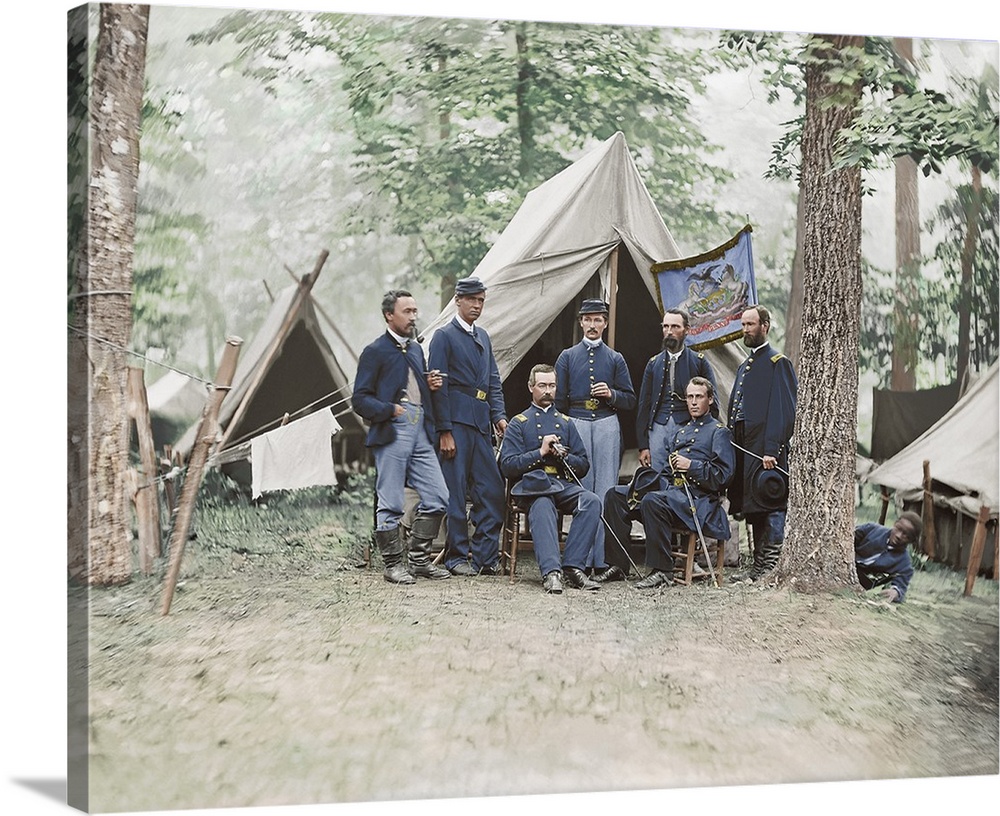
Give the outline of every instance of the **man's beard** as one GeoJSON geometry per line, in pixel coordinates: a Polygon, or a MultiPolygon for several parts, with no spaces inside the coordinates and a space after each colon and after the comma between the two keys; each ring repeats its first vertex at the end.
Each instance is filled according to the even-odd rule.
{"type": "Polygon", "coordinates": [[[681,350],[683,346],[683,339],[669,336],[664,338],[663,337],[662,346],[663,350],[673,353],[675,353],[681,350]]]}

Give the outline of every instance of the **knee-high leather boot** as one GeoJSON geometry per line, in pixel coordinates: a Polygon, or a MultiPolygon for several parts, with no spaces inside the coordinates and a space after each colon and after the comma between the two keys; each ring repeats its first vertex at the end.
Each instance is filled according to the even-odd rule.
{"type": "Polygon", "coordinates": [[[431,559],[430,554],[431,543],[438,534],[443,516],[439,515],[428,516],[418,515],[414,520],[410,533],[409,546],[409,555],[410,571],[413,576],[433,579],[442,579],[452,577],[450,571],[434,564],[431,559]]]}
{"type": "Polygon", "coordinates": [[[375,530],[375,539],[383,560],[384,568],[383,576],[387,582],[402,584],[415,584],[415,577],[406,569],[404,547],[401,537],[402,531],[400,526],[389,530],[375,530]]]}

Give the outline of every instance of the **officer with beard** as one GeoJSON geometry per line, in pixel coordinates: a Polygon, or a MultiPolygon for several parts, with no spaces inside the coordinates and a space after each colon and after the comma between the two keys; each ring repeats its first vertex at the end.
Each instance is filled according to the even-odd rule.
{"type": "Polygon", "coordinates": [[[744,345],[751,351],[737,371],[727,410],[727,421],[737,448],[735,476],[728,492],[731,515],[738,519],[745,518],[752,531],[752,565],[748,571],[734,575],[732,581],[756,581],[775,567],[782,552],[787,505],[789,457],[795,421],[797,380],[791,361],[768,343],[771,320],[767,308],[757,305],[744,310],[741,320],[744,345]]]}
{"type": "MultiPolygon", "coordinates": [[[[703,353],[696,352],[684,346],[690,324],[687,313],[679,309],[667,309],[662,318],[663,350],[649,360],[645,368],[638,402],[636,424],[640,464],[661,472],[667,465],[667,452],[678,426],[689,419],[685,394],[686,385],[695,376],[703,377],[711,382],[713,391],[717,391],[716,379],[711,365],[703,353]]],[[[712,416],[718,419],[718,407],[713,401],[712,416]]]]}

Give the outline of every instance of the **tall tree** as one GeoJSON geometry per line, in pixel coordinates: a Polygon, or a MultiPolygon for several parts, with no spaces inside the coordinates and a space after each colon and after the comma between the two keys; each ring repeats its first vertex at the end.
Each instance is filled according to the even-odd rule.
{"type": "MultiPolygon", "coordinates": [[[[891,376],[890,380],[891,388],[898,391],[911,391],[916,389],[916,378],[920,308],[917,289],[920,275],[920,224],[918,170],[916,162],[910,155],[899,155],[894,158],[895,182],[895,219],[896,269],[891,376]]],[[[901,96],[911,92],[914,69],[912,38],[895,38],[894,43],[900,73],[908,82],[897,83],[895,93],[901,96]]]]}
{"type": "Polygon", "coordinates": [[[808,42],[805,55],[806,107],[801,143],[800,193],[803,211],[803,305],[802,340],[788,518],[785,544],[777,570],[780,582],[793,582],[796,588],[815,592],[857,583],[851,546],[854,523],[854,484],[858,381],[857,361],[861,296],[861,172],[858,166],[836,167],[840,134],[855,121],[861,97],[864,44],[862,38],[851,36],[813,36],[808,42]]]}
{"type": "Polygon", "coordinates": [[[70,506],[69,569],[72,577],[92,585],[108,585],[128,581],[131,573],[131,549],[128,537],[129,517],[124,478],[128,460],[128,425],[124,398],[127,366],[123,351],[129,343],[132,318],[132,272],[143,82],[148,25],[149,6],[101,4],[96,48],[87,110],[89,159],[86,216],[70,287],[75,331],[70,336],[70,399],[79,402],[70,412],[79,420],[85,414],[87,427],[70,424],[70,506]]]}
{"type": "MultiPolygon", "coordinates": [[[[851,127],[841,134],[842,145],[835,167],[854,165],[866,170],[885,166],[886,159],[900,159],[899,212],[900,253],[899,272],[887,274],[872,268],[862,314],[864,331],[861,362],[864,367],[881,375],[892,370],[894,354],[902,358],[925,356],[942,332],[919,332],[915,327],[917,304],[928,325],[940,326],[940,318],[953,316],[959,307],[956,299],[945,302],[944,291],[934,292],[935,284],[920,274],[907,274],[919,269],[920,255],[915,186],[917,168],[925,175],[941,172],[947,161],[957,159],[987,173],[995,173],[997,136],[996,71],[989,68],[977,94],[943,93],[917,88],[912,68],[897,53],[905,45],[871,37],[864,40],[865,61],[860,68],[863,85],[863,106],[851,127]],[[941,304],[945,310],[934,318],[927,314],[930,304],[941,304]],[[884,293],[873,285],[877,282],[885,286],[884,293]]],[[[770,101],[789,91],[796,105],[803,97],[799,44],[785,35],[726,32],[721,40],[726,49],[761,66],[770,101]]],[[[774,146],[768,177],[788,177],[796,166],[802,131],[802,118],[790,121],[774,146]]],[[[801,240],[797,244],[786,324],[785,351],[797,361],[798,341],[794,335],[800,322],[801,240]]],[[[977,312],[992,326],[992,300],[974,301],[977,312]]],[[[940,259],[949,254],[949,248],[939,245],[934,254],[940,259]]],[[[915,365],[895,365],[896,371],[914,371],[915,365]]],[[[980,254],[979,267],[988,262],[988,251],[980,254]]],[[[931,358],[940,352],[935,346],[931,358]]]]}

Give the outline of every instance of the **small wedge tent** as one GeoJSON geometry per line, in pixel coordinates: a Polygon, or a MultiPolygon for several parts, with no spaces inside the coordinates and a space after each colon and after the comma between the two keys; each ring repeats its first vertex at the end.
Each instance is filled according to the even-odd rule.
{"type": "MultiPolygon", "coordinates": [[[[517,413],[529,403],[527,381],[531,366],[541,362],[553,363],[561,350],[580,340],[577,312],[582,298],[603,297],[611,306],[606,341],[625,356],[637,394],[647,360],[661,350],[661,312],[650,267],[658,262],[682,256],[639,174],[622,133],[618,133],[529,193],[499,238],[472,272],[488,286],[487,303],[479,322],[490,334],[501,377],[508,416],[517,413]]],[[[731,344],[704,352],[712,361],[720,390],[719,399],[723,413],[737,366],[744,356],[731,344]]],[[[427,345],[434,332],[455,317],[455,304],[451,301],[426,328],[423,339],[427,345]]],[[[634,413],[622,417],[626,449],[636,447],[634,413]]]]}
{"type": "Polygon", "coordinates": [[[154,444],[158,450],[177,441],[178,437],[201,415],[209,396],[208,387],[202,382],[173,370],[167,370],[165,374],[147,387],[147,394],[154,444]]]}
{"type": "MultiPolygon", "coordinates": [[[[941,419],[910,444],[870,472],[866,478],[867,482],[895,490],[904,507],[919,511],[923,496],[923,463],[927,460],[935,509],[935,527],[940,545],[937,558],[959,569],[966,566],[972,532],[981,507],[988,507],[990,516],[988,541],[995,541],[997,519],[1000,506],[1000,400],[998,364],[994,363],[941,419]]],[[[986,546],[982,566],[991,565],[993,548],[986,546]]]]}
{"type": "MultiPolygon", "coordinates": [[[[312,280],[307,276],[298,284],[287,287],[277,295],[265,320],[250,342],[242,347],[231,389],[221,404],[219,419],[222,439],[215,449],[216,462],[226,474],[243,484],[250,485],[249,441],[252,437],[280,426],[286,413],[295,420],[321,409],[332,410],[343,429],[334,437],[335,459],[338,468],[346,470],[367,459],[363,425],[350,406],[350,383],[323,332],[311,294],[312,280]]],[[[176,446],[177,452],[186,460],[195,442],[200,420],[189,428],[176,446]]]]}

